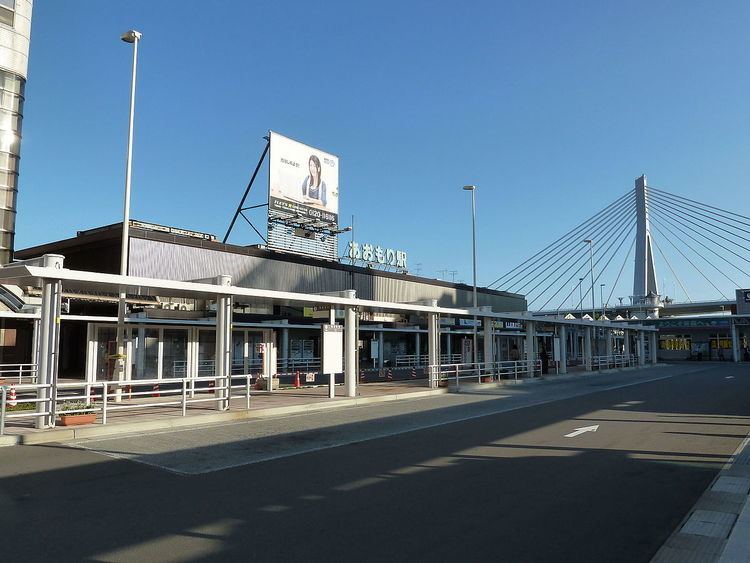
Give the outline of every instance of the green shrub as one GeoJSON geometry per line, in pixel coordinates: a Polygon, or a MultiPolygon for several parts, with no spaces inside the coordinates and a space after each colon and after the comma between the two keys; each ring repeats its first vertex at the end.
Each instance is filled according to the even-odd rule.
{"type": "Polygon", "coordinates": [[[74,401],[65,401],[58,405],[56,410],[58,414],[65,414],[69,412],[70,414],[87,414],[84,412],[70,412],[71,411],[82,411],[86,409],[92,409],[95,407],[91,403],[87,403],[83,401],[74,401]]]}

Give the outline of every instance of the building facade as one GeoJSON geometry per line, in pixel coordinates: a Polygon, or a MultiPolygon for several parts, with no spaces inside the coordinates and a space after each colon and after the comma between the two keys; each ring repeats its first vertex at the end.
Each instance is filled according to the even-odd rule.
{"type": "Polygon", "coordinates": [[[12,261],[14,246],[21,135],[31,29],[32,0],[0,0],[0,265],[12,261]]]}
{"type": "MultiPolygon", "coordinates": [[[[440,307],[469,307],[473,303],[471,286],[260,248],[221,244],[211,234],[130,221],[128,276],[185,281],[212,279],[221,274],[231,275],[234,286],[309,294],[323,294],[355,290],[358,298],[384,302],[409,303],[435,300],[440,307]]],[[[129,374],[138,379],[199,376],[212,372],[215,359],[215,304],[198,300],[164,298],[157,295],[128,296],[129,374]]],[[[328,322],[331,311],[267,304],[257,301],[243,303],[235,300],[233,315],[232,354],[233,369],[241,372],[261,366],[261,344],[271,338],[276,342],[280,372],[314,371],[321,354],[321,324],[328,322]]],[[[63,294],[63,317],[61,336],[60,376],[78,379],[99,380],[111,377],[116,336],[116,295],[76,293],[69,290],[63,294]]],[[[359,364],[364,371],[424,366],[427,361],[427,329],[423,319],[403,314],[362,312],[359,317],[359,364]]],[[[78,233],[76,237],[18,251],[16,258],[26,260],[49,254],[64,255],[66,268],[102,273],[119,273],[121,223],[78,233]]],[[[471,361],[475,327],[465,319],[441,319],[442,353],[446,361],[471,361]]],[[[478,306],[497,312],[525,312],[527,303],[522,295],[478,287],[478,306]]],[[[9,329],[13,323],[14,333],[28,340],[32,321],[17,317],[39,298],[34,288],[22,288],[23,294],[14,309],[16,317],[3,319],[9,329]]],[[[497,327],[495,352],[507,358],[514,346],[523,348],[522,323],[497,327]]],[[[24,361],[20,348],[14,346],[13,363],[24,361]]],[[[4,363],[11,363],[9,346],[4,363]]]]}

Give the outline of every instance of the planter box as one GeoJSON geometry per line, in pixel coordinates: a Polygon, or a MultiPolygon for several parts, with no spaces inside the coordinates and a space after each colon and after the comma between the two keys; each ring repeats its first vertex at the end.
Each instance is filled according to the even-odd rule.
{"type": "MultiPolygon", "coordinates": [[[[267,379],[262,377],[256,382],[256,389],[261,390],[267,390],[268,386],[267,379]]],[[[272,386],[273,384],[272,390],[278,390],[280,387],[280,382],[279,378],[274,377],[272,380],[272,386]]]]}
{"type": "Polygon", "coordinates": [[[80,425],[93,424],[96,420],[97,413],[84,413],[82,414],[71,414],[69,415],[59,414],[60,424],[62,426],[69,426],[80,425]]]}

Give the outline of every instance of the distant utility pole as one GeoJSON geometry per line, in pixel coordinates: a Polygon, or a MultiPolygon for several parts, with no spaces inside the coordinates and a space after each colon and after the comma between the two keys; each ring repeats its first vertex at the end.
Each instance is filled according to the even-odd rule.
{"type": "Polygon", "coordinates": [[[455,270],[451,270],[449,273],[451,274],[452,278],[452,282],[454,282],[455,284],[456,278],[456,274],[459,272],[455,270]]]}
{"type": "Polygon", "coordinates": [[[438,279],[442,279],[446,278],[449,271],[446,267],[445,269],[437,270],[437,273],[442,277],[438,279]]]}

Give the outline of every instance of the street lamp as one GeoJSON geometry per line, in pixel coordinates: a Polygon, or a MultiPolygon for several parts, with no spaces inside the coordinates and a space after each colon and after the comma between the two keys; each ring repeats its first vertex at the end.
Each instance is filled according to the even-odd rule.
{"type": "Polygon", "coordinates": [[[586,239],[582,242],[589,244],[590,263],[591,285],[592,311],[592,319],[595,318],[595,306],[594,283],[594,279],[593,248],[593,239],[586,239]]]}
{"type": "MultiPolygon", "coordinates": [[[[472,214],[472,248],[473,270],[473,308],[477,309],[477,293],[476,270],[476,234],[475,230],[476,224],[476,218],[475,195],[476,186],[472,185],[466,185],[461,189],[471,192],[472,214]]],[[[477,340],[476,313],[473,317],[473,363],[478,364],[477,340]]]]}
{"type": "MultiPolygon", "coordinates": [[[[137,62],[138,44],[142,34],[134,30],[129,30],[121,36],[121,40],[133,45],[133,55],[129,115],[129,121],[126,160],[125,189],[121,249],[120,276],[127,276],[129,226],[133,136],[137,62]]],[[[116,370],[118,382],[124,380],[126,373],[125,330],[126,293],[122,288],[119,294],[118,307],[116,370]]],[[[122,396],[122,390],[118,385],[115,395],[115,400],[120,403],[122,396]]]]}
{"type": "Polygon", "coordinates": [[[606,315],[605,309],[605,305],[603,299],[603,288],[604,288],[606,284],[602,283],[601,285],[600,283],[600,301],[602,309],[602,317],[606,315]]]}

